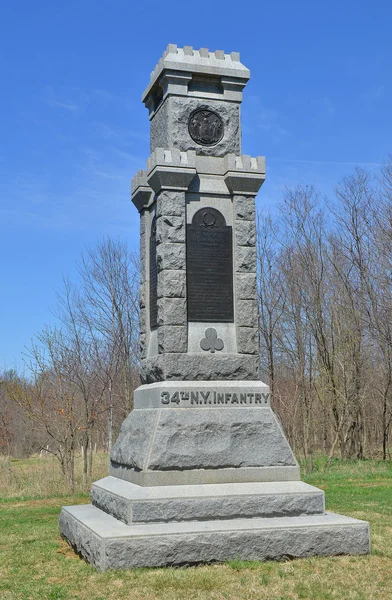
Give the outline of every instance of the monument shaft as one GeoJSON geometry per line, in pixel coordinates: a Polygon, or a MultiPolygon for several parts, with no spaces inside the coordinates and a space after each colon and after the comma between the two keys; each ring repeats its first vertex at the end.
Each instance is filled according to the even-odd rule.
{"type": "Polygon", "coordinates": [[[256,278],[256,242],[255,197],[265,179],[265,159],[241,155],[240,102],[250,72],[240,62],[238,54],[203,53],[169,46],[153,75],[143,99],[150,112],[152,153],[144,170],[137,173],[132,184],[132,199],[139,211],[141,222],[140,250],[141,258],[141,330],[142,386],[135,392],[135,409],[124,423],[111,457],[111,474],[140,485],[164,485],[299,479],[298,465],[270,406],[268,387],[259,380],[259,347],[256,278]]]}

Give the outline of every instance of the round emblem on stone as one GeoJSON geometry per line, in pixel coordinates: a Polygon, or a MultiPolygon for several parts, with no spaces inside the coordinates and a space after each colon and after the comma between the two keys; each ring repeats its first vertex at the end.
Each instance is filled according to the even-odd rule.
{"type": "Polygon", "coordinates": [[[189,134],[196,143],[203,145],[208,146],[217,144],[223,137],[224,129],[223,122],[220,116],[215,112],[211,110],[202,108],[193,111],[189,118],[188,125],[189,134]]]}

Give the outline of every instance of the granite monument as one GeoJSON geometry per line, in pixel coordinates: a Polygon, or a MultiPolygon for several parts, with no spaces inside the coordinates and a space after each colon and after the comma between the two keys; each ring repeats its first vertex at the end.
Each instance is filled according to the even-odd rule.
{"type": "Polygon", "coordinates": [[[256,285],[256,244],[255,197],[265,179],[265,158],[242,155],[240,106],[249,71],[240,61],[239,54],[169,45],[153,72],[142,98],[150,114],[151,152],[146,169],[138,172],[132,181],[132,200],[140,215],[141,304],[140,313],[142,372],[142,385],[135,391],[133,412],[125,420],[111,455],[110,475],[92,485],[92,505],[64,507],[60,519],[61,534],[97,569],[178,565],[234,559],[259,560],[318,555],[367,554],[370,548],[368,523],[325,512],[324,492],[300,481],[299,466],[270,403],[269,388],[259,380],[258,307],[256,285]]]}

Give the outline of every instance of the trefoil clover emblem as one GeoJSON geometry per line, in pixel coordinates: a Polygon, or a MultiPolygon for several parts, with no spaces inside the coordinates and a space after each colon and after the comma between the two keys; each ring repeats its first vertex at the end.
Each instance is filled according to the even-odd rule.
{"type": "Polygon", "coordinates": [[[211,353],[215,353],[215,351],[221,351],[224,347],[224,343],[222,339],[218,338],[217,331],[213,328],[208,328],[205,332],[205,337],[200,341],[200,345],[202,349],[206,351],[210,351],[211,353]]]}

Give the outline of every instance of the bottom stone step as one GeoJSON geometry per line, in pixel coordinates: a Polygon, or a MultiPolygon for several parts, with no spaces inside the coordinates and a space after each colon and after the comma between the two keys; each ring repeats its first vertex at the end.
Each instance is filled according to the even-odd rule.
{"type": "Polygon", "coordinates": [[[78,505],[63,508],[60,517],[60,532],[79,553],[99,570],[124,568],[174,566],[213,562],[222,562],[233,559],[252,560],[272,560],[298,557],[366,554],[370,552],[370,536],[368,523],[363,521],[330,513],[318,515],[291,517],[242,519],[127,525],[91,505],[78,505]]]}

